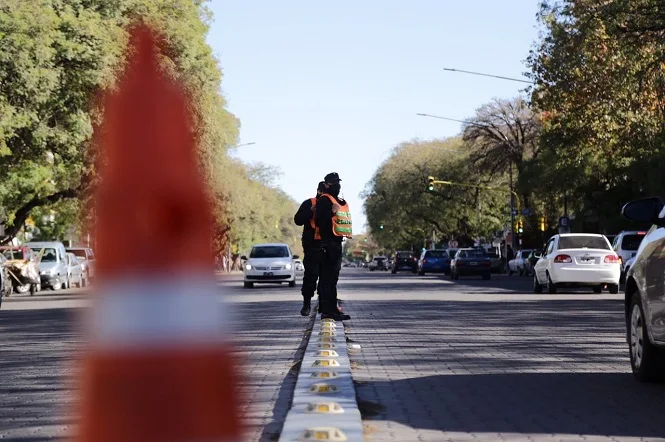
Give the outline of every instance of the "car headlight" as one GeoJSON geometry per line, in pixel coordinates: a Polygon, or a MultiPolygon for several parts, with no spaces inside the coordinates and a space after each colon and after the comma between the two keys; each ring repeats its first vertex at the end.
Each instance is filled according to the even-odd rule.
{"type": "Polygon", "coordinates": [[[245,263],[245,269],[247,270],[251,270],[252,268],[251,264],[247,263],[246,265],[245,263]]]}
{"type": "Polygon", "coordinates": [[[288,263],[285,265],[285,269],[288,270],[290,270],[292,268],[292,264],[288,263]]]}

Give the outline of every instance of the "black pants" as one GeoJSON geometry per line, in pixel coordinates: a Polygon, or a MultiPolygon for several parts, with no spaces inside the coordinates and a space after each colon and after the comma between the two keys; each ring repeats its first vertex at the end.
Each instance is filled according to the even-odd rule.
{"type": "Polygon", "coordinates": [[[320,312],[324,314],[333,314],[338,312],[337,307],[337,289],[336,287],[341,267],[342,259],[342,247],[341,243],[330,243],[325,245],[321,263],[320,274],[320,291],[319,300],[320,312]]]}
{"type": "Polygon", "coordinates": [[[303,278],[301,291],[302,295],[305,300],[311,300],[317,288],[317,282],[319,278],[321,261],[322,261],[322,253],[320,244],[303,244],[304,255],[303,264],[305,269],[303,278]]]}

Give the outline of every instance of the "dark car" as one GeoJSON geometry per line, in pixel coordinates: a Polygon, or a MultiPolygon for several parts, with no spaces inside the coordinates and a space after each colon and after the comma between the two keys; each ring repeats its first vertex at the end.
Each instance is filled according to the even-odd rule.
{"type": "Polygon", "coordinates": [[[392,267],[392,273],[394,274],[401,270],[411,271],[413,273],[417,273],[417,260],[412,252],[408,251],[396,251],[395,256],[392,267]]]}
{"type": "Polygon", "coordinates": [[[418,275],[424,275],[427,273],[448,273],[450,270],[450,257],[447,250],[437,250],[433,249],[423,251],[417,265],[418,275]]]}
{"type": "Polygon", "coordinates": [[[451,279],[455,280],[462,276],[479,276],[488,281],[491,277],[491,258],[483,249],[464,248],[466,249],[459,249],[451,263],[451,272],[450,270],[451,279]]]}
{"type": "Polygon", "coordinates": [[[638,246],[633,263],[626,275],[624,303],[627,344],[628,342],[632,372],[639,381],[646,382],[661,381],[665,380],[665,304],[663,296],[665,283],[665,219],[663,215],[664,201],[657,197],[639,199],[628,203],[622,208],[622,213],[625,218],[639,223],[652,225],[638,246]]]}

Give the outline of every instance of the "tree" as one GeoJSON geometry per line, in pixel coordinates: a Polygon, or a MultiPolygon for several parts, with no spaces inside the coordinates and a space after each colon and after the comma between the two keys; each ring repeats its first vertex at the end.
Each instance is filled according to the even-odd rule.
{"type": "Polygon", "coordinates": [[[482,190],[473,186],[491,184],[501,187],[500,181],[481,178],[469,160],[460,137],[426,142],[416,140],[396,147],[391,157],[380,166],[364,192],[366,213],[372,236],[380,246],[388,250],[421,248],[434,234],[441,240],[454,236],[463,237],[489,236],[493,230],[500,229],[507,215],[508,192],[504,189],[482,190]],[[427,190],[428,176],[455,183],[455,185],[437,185],[432,193],[427,190]],[[451,151],[459,152],[452,155],[451,151]]]}
{"type": "Polygon", "coordinates": [[[536,189],[548,185],[567,195],[575,213],[587,222],[579,227],[589,230],[614,230],[623,226],[618,212],[623,203],[639,195],[662,193],[665,189],[665,178],[657,166],[663,161],[665,94],[665,77],[661,64],[663,22],[661,14],[652,13],[662,6],[660,2],[653,0],[602,2],[598,0],[566,1],[542,1],[539,19],[544,28],[543,37],[529,57],[528,62],[535,85],[532,96],[533,106],[542,117],[541,164],[531,165],[545,174],[539,181],[531,181],[536,189]]]}

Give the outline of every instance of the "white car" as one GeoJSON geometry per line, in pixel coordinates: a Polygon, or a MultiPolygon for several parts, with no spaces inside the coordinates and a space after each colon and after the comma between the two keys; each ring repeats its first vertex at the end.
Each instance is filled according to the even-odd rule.
{"type": "Polygon", "coordinates": [[[623,231],[618,235],[616,236],[612,245],[613,250],[617,253],[621,261],[621,268],[622,272],[621,277],[622,283],[625,278],[627,271],[626,267],[628,260],[635,256],[641,242],[646,235],[646,231],[623,231]]]}
{"type": "Polygon", "coordinates": [[[515,258],[508,263],[509,269],[509,275],[512,275],[513,273],[517,273],[521,276],[525,274],[525,262],[532,251],[533,250],[519,250],[516,255],[515,258]]]}
{"type": "Polygon", "coordinates": [[[552,237],[547,243],[543,256],[534,267],[534,293],[542,293],[544,286],[550,294],[556,293],[559,287],[592,287],[595,293],[601,293],[604,286],[608,287],[610,293],[614,294],[618,293],[621,270],[619,256],[613,251],[609,242],[605,236],[600,234],[559,234],[552,237]]]}
{"type": "Polygon", "coordinates": [[[288,283],[290,287],[296,287],[296,273],[294,260],[299,258],[297,255],[292,255],[290,248],[285,244],[257,244],[252,247],[249,258],[242,256],[245,288],[252,288],[255,283],[288,283]]]}

